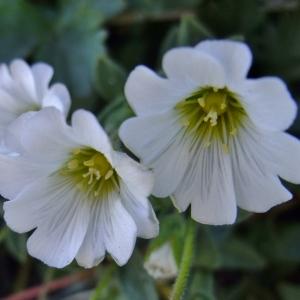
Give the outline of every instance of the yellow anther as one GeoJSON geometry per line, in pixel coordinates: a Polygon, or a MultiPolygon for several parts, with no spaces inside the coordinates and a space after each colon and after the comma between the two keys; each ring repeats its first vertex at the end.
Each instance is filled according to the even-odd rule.
{"type": "Polygon", "coordinates": [[[106,179],[104,180],[108,180],[113,174],[113,170],[111,169],[106,173],[104,178],[106,179]]]}
{"type": "Polygon", "coordinates": [[[204,120],[206,122],[210,120],[211,127],[212,126],[218,125],[217,124],[218,115],[216,111],[212,110],[210,110],[205,117],[204,120]]]}
{"type": "Polygon", "coordinates": [[[94,170],[94,175],[96,176],[96,180],[99,180],[101,178],[101,174],[99,170],[95,169],[94,170]]]}
{"type": "Polygon", "coordinates": [[[95,162],[93,158],[92,159],[84,161],[83,164],[86,166],[90,167],[94,166],[95,162]]]}
{"type": "Polygon", "coordinates": [[[198,104],[203,108],[204,106],[205,108],[205,99],[201,97],[197,99],[198,104]]]}
{"type": "Polygon", "coordinates": [[[79,164],[78,160],[76,159],[69,161],[67,165],[67,166],[70,170],[74,170],[74,169],[78,168],[79,164]]]}
{"type": "Polygon", "coordinates": [[[92,168],[90,168],[89,167],[88,172],[84,173],[82,176],[84,178],[89,177],[87,176],[91,176],[92,172],[92,168]]]}
{"type": "Polygon", "coordinates": [[[220,110],[225,110],[227,106],[225,102],[223,102],[220,107],[222,109],[220,110]]]}

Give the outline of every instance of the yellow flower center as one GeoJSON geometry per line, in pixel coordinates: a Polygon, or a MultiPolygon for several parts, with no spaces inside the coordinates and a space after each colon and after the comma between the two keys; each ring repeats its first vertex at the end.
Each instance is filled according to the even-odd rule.
{"type": "Polygon", "coordinates": [[[116,172],[103,154],[91,148],[80,148],[74,150],[71,155],[69,159],[62,168],[60,172],[61,175],[69,177],[76,185],[78,188],[87,194],[88,198],[100,198],[106,195],[118,187],[118,176],[116,172]]]}
{"type": "Polygon", "coordinates": [[[193,135],[195,141],[203,143],[204,147],[208,147],[216,140],[220,140],[223,146],[224,151],[228,151],[228,145],[229,139],[236,135],[246,116],[246,113],[239,100],[237,95],[231,92],[226,88],[218,89],[211,87],[205,87],[194,93],[189,97],[177,104],[175,108],[179,114],[183,124],[186,128],[186,132],[193,135]]]}

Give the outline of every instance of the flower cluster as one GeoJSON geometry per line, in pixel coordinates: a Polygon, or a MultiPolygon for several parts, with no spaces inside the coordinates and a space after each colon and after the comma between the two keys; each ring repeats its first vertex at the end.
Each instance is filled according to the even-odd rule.
{"type": "MultiPolygon", "coordinates": [[[[291,199],[291,194],[282,184],[279,177],[294,183],[300,183],[300,142],[284,131],[291,125],[296,115],[297,108],[283,81],[276,77],[248,79],[247,75],[252,59],[250,49],[243,43],[225,40],[201,42],[194,47],[183,47],[172,49],[165,54],[162,65],[166,78],[160,77],[145,66],[139,66],[130,74],[125,87],[126,98],[137,116],[125,121],[120,128],[120,139],[141,161],[141,165],[124,153],[114,151],[108,137],[93,114],[84,110],[73,112],[70,126],[66,120],[70,106],[70,96],[65,86],[59,83],[48,86],[54,72],[48,64],[40,63],[29,66],[22,60],[15,60],[9,65],[0,65],[0,140],[1,144],[0,165],[0,192],[7,200],[4,204],[4,218],[8,226],[16,232],[22,233],[34,230],[27,242],[28,253],[49,265],[60,268],[70,263],[75,258],[82,267],[91,267],[101,263],[107,251],[119,265],[125,264],[131,256],[137,237],[150,238],[157,236],[159,229],[158,221],[148,198],[151,193],[158,197],[170,197],[178,211],[185,211],[191,204],[191,217],[201,223],[217,225],[234,223],[237,213],[237,206],[252,212],[264,212],[276,205],[291,199]]],[[[150,256],[145,265],[149,272],[160,279],[176,276],[177,268],[170,246],[166,245],[150,256]],[[158,257],[168,257],[160,265],[158,257]]]]}

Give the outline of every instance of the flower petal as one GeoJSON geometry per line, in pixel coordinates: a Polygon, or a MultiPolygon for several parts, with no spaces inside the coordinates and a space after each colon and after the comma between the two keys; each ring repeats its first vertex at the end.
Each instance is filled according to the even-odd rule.
{"type": "Polygon", "coordinates": [[[43,99],[44,96],[48,88],[49,84],[54,72],[52,67],[49,65],[45,63],[35,63],[31,68],[35,83],[35,86],[38,99],[43,99]]]}
{"type": "Polygon", "coordinates": [[[3,170],[0,174],[0,194],[4,196],[5,198],[12,199],[18,195],[26,186],[37,180],[46,176],[50,173],[53,172],[56,166],[48,164],[32,163],[20,157],[12,157],[8,155],[4,155],[0,154],[0,169],[3,170]]]}
{"type": "Polygon", "coordinates": [[[191,91],[186,89],[180,82],[175,82],[158,76],[151,70],[144,66],[137,66],[130,74],[125,85],[125,94],[128,102],[137,115],[147,115],[155,113],[159,113],[172,107],[179,101],[185,98],[191,91]]]}
{"type": "Polygon", "coordinates": [[[7,125],[4,129],[3,132],[3,139],[5,143],[6,147],[12,151],[20,153],[23,151],[22,140],[22,133],[27,123],[36,113],[36,112],[31,111],[23,113],[19,117],[15,116],[15,120],[7,125]]]}
{"type": "Polygon", "coordinates": [[[76,256],[76,259],[79,265],[84,267],[89,268],[93,267],[97,265],[103,260],[105,256],[104,233],[103,223],[101,219],[102,215],[102,205],[98,202],[94,202],[91,210],[91,214],[89,224],[86,235],[80,248],[76,256]]]}
{"type": "MultiPolygon", "coordinates": [[[[232,158],[232,164],[237,203],[239,207],[252,212],[264,212],[276,205],[291,199],[291,195],[289,191],[284,188],[277,176],[273,175],[270,166],[270,164],[266,157],[266,153],[256,138],[257,138],[251,130],[251,134],[246,132],[241,132],[238,138],[234,139],[230,147],[233,151],[232,158]]],[[[264,136],[261,136],[261,141],[263,144],[264,136]]]]}
{"type": "Polygon", "coordinates": [[[107,250],[111,255],[118,265],[122,266],[126,263],[132,254],[134,247],[136,239],[137,233],[137,228],[135,222],[123,206],[120,199],[117,195],[113,193],[109,195],[108,199],[104,199],[102,202],[102,215],[101,217],[103,221],[104,239],[105,246],[107,250]]]}
{"type": "Polygon", "coordinates": [[[136,155],[141,159],[143,164],[153,169],[155,181],[153,194],[160,197],[165,197],[173,193],[184,174],[188,163],[189,151],[189,140],[183,138],[184,131],[178,120],[178,116],[172,111],[168,111],[157,115],[132,118],[124,122],[121,126],[119,134],[125,145],[136,155]]]}
{"type": "Polygon", "coordinates": [[[126,154],[121,152],[114,151],[113,159],[115,168],[118,174],[130,190],[134,190],[138,194],[147,197],[151,192],[154,184],[154,180],[152,172],[142,165],[138,163],[132,159],[126,154]]]}
{"type": "Polygon", "coordinates": [[[7,65],[5,64],[1,64],[0,67],[0,88],[7,87],[11,86],[12,82],[12,80],[10,72],[7,65]]]}
{"type": "Polygon", "coordinates": [[[268,153],[271,157],[272,161],[275,165],[275,171],[277,175],[288,181],[296,184],[300,184],[300,172],[299,168],[300,164],[300,141],[296,138],[286,133],[279,132],[273,134],[270,138],[270,142],[268,146],[268,153]]]}
{"type": "Polygon", "coordinates": [[[94,148],[104,154],[111,163],[111,159],[112,161],[111,154],[112,150],[110,142],[108,137],[104,130],[99,123],[94,115],[91,113],[82,109],[81,109],[74,112],[72,116],[72,127],[74,132],[77,137],[79,142],[80,142],[84,145],[94,148]]]}
{"type": "MultiPolygon", "coordinates": [[[[19,100],[8,93],[5,88],[0,88],[0,108],[5,114],[10,113],[13,115],[13,118],[10,118],[7,120],[12,121],[22,113],[26,111],[28,107],[28,103],[19,100]]],[[[1,123],[7,124],[6,117],[4,122],[1,118],[1,123]]]]}
{"type": "Polygon", "coordinates": [[[225,153],[219,143],[211,144],[209,149],[201,147],[190,165],[189,171],[183,181],[174,193],[173,199],[175,206],[182,210],[186,209],[188,205],[188,201],[191,202],[191,214],[193,219],[201,223],[215,225],[232,224],[236,218],[236,203],[229,155],[225,153]]]}
{"type": "Polygon", "coordinates": [[[183,82],[180,84],[184,84],[189,87],[191,94],[196,89],[203,86],[224,87],[225,82],[225,78],[224,71],[220,63],[215,59],[211,56],[205,53],[199,51],[193,48],[184,47],[180,47],[168,51],[163,58],[163,68],[168,77],[183,82]]]}
{"type": "MultiPolygon", "coordinates": [[[[71,129],[66,123],[63,115],[56,108],[47,108],[35,113],[26,123],[21,133],[16,132],[21,138],[21,143],[22,147],[21,151],[23,156],[35,161],[39,160],[44,163],[47,162],[60,162],[65,161],[69,154],[74,148],[78,147],[78,143],[73,139],[71,129]]],[[[17,128],[19,130],[18,125],[17,128]]]]}
{"type": "Polygon", "coordinates": [[[39,99],[38,99],[35,87],[35,82],[31,69],[26,62],[20,59],[15,59],[10,65],[10,72],[11,70],[12,77],[15,81],[16,87],[19,91],[20,94],[22,91],[23,97],[25,100],[26,98],[28,102],[32,102],[38,104],[40,103],[39,99]]]}
{"type": "Polygon", "coordinates": [[[66,117],[68,113],[70,108],[71,102],[69,93],[67,89],[63,84],[57,83],[53,85],[52,85],[45,95],[44,99],[43,100],[43,107],[54,107],[61,111],[66,117]]]}
{"type": "Polygon", "coordinates": [[[225,73],[231,80],[231,81],[243,79],[246,77],[252,62],[252,56],[251,52],[249,48],[246,44],[240,42],[227,40],[208,40],[199,43],[195,48],[200,51],[212,56],[219,61],[219,63],[223,66],[225,73]]]}
{"type": "Polygon", "coordinates": [[[137,227],[137,236],[145,238],[153,238],[157,236],[159,231],[159,226],[158,221],[151,205],[149,201],[146,197],[141,195],[137,193],[133,190],[131,190],[123,183],[120,188],[121,197],[122,203],[133,219],[137,227]]]}
{"type": "Polygon", "coordinates": [[[53,267],[62,268],[69,264],[75,257],[82,243],[88,228],[90,213],[90,208],[87,201],[83,200],[80,192],[79,194],[77,189],[73,189],[66,193],[64,191],[57,197],[55,205],[51,204],[47,204],[47,209],[44,213],[43,218],[43,222],[39,222],[38,227],[30,237],[28,240],[27,245],[29,254],[41,260],[46,264],[53,267]]]}
{"type": "Polygon", "coordinates": [[[44,176],[41,178],[37,178],[26,185],[12,200],[4,202],[4,218],[8,226],[15,231],[19,233],[23,233],[31,230],[37,227],[38,225],[43,223],[45,218],[49,218],[47,214],[53,210],[53,207],[60,205],[61,201],[64,197],[64,193],[68,194],[70,189],[69,184],[65,186],[60,177],[58,178],[54,176],[50,177],[44,176]]]}
{"type": "Polygon", "coordinates": [[[284,130],[288,128],[293,122],[296,116],[297,110],[297,106],[295,102],[292,98],[284,82],[278,78],[274,77],[266,77],[258,79],[252,80],[247,80],[244,85],[244,94],[241,100],[242,101],[249,116],[256,126],[273,131],[284,130]]]}

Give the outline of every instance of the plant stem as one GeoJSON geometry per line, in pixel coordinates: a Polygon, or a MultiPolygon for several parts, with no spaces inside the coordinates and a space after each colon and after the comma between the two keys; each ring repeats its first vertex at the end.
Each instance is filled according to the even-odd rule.
{"type": "Polygon", "coordinates": [[[187,228],[187,232],[182,256],[178,275],[173,288],[170,300],[179,300],[183,299],[183,297],[185,290],[187,284],[188,278],[192,264],[193,257],[194,251],[194,244],[196,228],[195,223],[194,221],[190,219],[187,228]]]}

